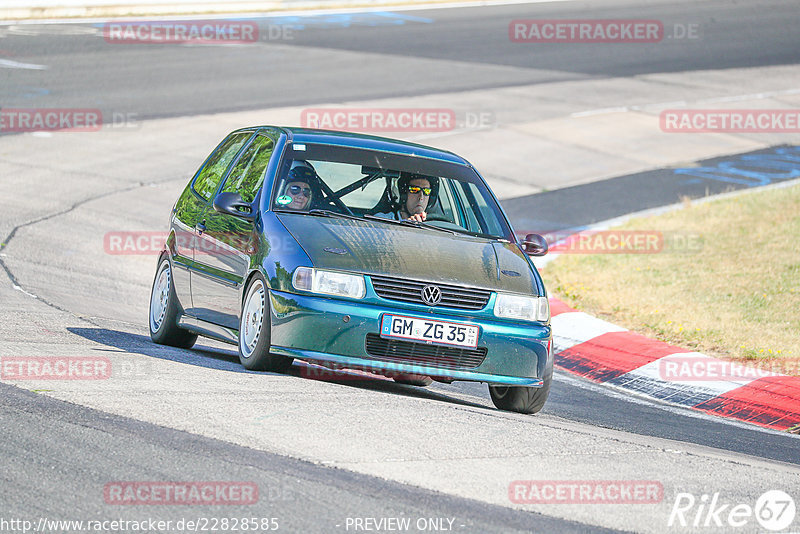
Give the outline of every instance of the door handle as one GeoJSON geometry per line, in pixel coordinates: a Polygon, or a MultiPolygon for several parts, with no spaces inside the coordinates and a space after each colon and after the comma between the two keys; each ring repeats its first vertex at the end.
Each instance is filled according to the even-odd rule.
{"type": "Polygon", "coordinates": [[[201,222],[196,225],[196,229],[201,236],[206,229],[205,221],[201,222]]]}

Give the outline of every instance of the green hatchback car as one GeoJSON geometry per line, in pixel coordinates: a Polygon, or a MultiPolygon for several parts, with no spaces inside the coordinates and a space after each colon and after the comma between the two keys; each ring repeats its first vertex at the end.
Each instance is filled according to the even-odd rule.
{"type": "Polygon", "coordinates": [[[396,140],[341,132],[267,126],[235,130],[218,145],[189,182],[172,209],[169,235],[157,266],[150,303],[149,322],[153,342],[189,348],[200,334],[237,345],[241,363],[246,369],[279,372],[287,370],[295,359],[332,368],[358,369],[389,376],[402,383],[417,385],[461,380],[487,383],[495,407],[523,413],[537,413],[545,404],[554,372],[549,303],[542,279],[528,256],[546,254],[548,244],[536,233],[518,240],[494,195],[472,165],[454,153],[396,140]]]}

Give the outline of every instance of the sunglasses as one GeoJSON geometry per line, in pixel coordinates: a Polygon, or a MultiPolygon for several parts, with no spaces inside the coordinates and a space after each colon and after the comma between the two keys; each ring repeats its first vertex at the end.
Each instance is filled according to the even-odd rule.
{"type": "Polygon", "coordinates": [[[430,196],[433,189],[429,187],[409,186],[407,190],[411,194],[416,194],[420,193],[420,191],[426,196],[430,196]]]}
{"type": "Polygon", "coordinates": [[[311,195],[311,189],[309,188],[304,188],[300,186],[291,186],[287,189],[291,195],[297,195],[301,193],[302,192],[305,197],[310,197],[311,195]]]}

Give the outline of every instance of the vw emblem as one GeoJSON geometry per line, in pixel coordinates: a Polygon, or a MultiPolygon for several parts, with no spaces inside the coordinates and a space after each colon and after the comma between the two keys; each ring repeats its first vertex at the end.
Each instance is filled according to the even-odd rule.
{"type": "Polygon", "coordinates": [[[442,297],[442,293],[440,288],[436,286],[432,285],[427,285],[422,289],[421,293],[421,297],[423,302],[431,306],[437,306],[441,301],[442,297]]]}

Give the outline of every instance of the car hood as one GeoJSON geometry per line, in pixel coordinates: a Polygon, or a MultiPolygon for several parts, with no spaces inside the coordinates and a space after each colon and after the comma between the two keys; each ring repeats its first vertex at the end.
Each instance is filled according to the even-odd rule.
{"type": "Polygon", "coordinates": [[[405,278],[529,294],[537,294],[536,283],[528,260],[515,244],[468,236],[462,236],[421,228],[408,227],[389,223],[288,214],[280,214],[280,220],[309,256],[315,267],[360,272],[366,274],[405,278]]]}

